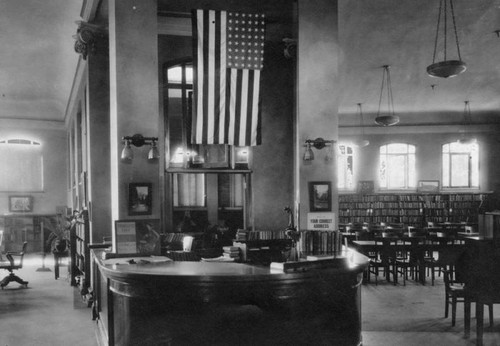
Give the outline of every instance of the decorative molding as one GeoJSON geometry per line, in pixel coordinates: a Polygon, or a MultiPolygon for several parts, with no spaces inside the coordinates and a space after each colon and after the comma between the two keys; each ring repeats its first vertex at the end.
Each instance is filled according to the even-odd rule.
{"type": "Polygon", "coordinates": [[[89,54],[94,54],[96,49],[96,43],[97,39],[105,37],[105,30],[99,26],[84,22],[85,21],[75,21],[78,26],[77,31],[73,38],[75,38],[75,43],[74,48],[76,53],[81,54],[81,55],[85,61],[88,55],[89,54]]]}
{"type": "Polygon", "coordinates": [[[80,15],[82,19],[86,22],[90,22],[94,20],[97,10],[98,7],[100,3],[100,0],[84,0],[82,6],[81,12],[80,15]]]}

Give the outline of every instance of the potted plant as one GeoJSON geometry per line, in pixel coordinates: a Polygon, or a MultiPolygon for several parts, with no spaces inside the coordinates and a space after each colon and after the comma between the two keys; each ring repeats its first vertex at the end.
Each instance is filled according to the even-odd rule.
{"type": "Polygon", "coordinates": [[[79,213],[78,211],[74,211],[72,216],[68,217],[58,214],[55,219],[52,218],[48,219],[47,217],[44,226],[50,230],[50,233],[46,242],[46,249],[53,253],[62,253],[66,252],[69,248],[70,242],[70,234],[71,230],[75,225],[78,221],[79,213]]]}

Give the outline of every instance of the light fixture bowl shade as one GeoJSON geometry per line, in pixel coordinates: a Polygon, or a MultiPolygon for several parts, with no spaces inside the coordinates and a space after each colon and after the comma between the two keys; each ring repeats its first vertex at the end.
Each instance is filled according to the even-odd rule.
{"type": "Polygon", "coordinates": [[[129,145],[126,145],[123,149],[121,155],[121,160],[124,162],[131,162],[133,159],[133,152],[129,145]]]}
{"type": "Polygon", "coordinates": [[[466,69],[466,65],[464,61],[458,60],[446,60],[441,62],[433,63],[427,67],[427,72],[430,76],[434,77],[445,78],[453,77],[464,72],[466,69]]]}
{"type": "Polygon", "coordinates": [[[381,126],[392,126],[398,123],[399,123],[399,117],[395,115],[387,115],[383,116],[377,116],[375,119],[375,123],[381,126]]]}
{"type": "Polygon", "coordinates": [[[357,141],[356,140],[355,145],[360,148],[364,147],[369,146],[370,143],[369,140],[363,139],[361,139],[357,141]]]}
{"type": "Polygon", "coordinates": [[[153,147],[152,145],[148,153],[148,160],[152,161],[155,160],[159,159],[160,156],[159,153],[158,149],[155,144],[153,147]]]}
{"type": "Polygon", "coordinates": [[[314,160],[314,154],[312,150],[309,145],[308,145],[305,151],[303,158],[304,161],[310,161],[314,160]]]}

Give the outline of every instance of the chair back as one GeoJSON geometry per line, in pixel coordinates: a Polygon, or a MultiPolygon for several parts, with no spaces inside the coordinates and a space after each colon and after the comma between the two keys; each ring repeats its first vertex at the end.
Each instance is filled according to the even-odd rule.
{"type": "Polygon", "coordinates": [[[473,233],[474,231],[473,226],[466,225],[465,227],[464,225],[464,231],[467,233],[473,233]]]}

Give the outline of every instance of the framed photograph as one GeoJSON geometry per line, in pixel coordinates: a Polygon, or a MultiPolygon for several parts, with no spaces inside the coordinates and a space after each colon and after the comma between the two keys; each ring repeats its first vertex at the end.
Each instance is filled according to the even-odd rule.
{"type": "Polygon", "coordinates": [[[358,184],[357,190],[359,194],[370,194],[374,193],[374,181],[359,181],[358,184]]]}
{"type": "Polygon", "coordinates": [[[439,192],[440,188],[440,184],[439,180],[420,180],[418,183],[417,188],[417,192],[426,193],[435,193],[439,192]]]}
{"type": "Polygon", "coordinates": [[[314,212],[317,211],[331,211],[332,207],[331,194],[331,182],[309,182],[310,211],[314,212]]]}
{"type": "Polygon", "coordinates": [[[152,215],[152,183],[129,183],[128,206],[128,215],[152,215]]]}
{"type": "Polygon", "coordinates": [[[32,196],[9,196],[9,211],[12,212],[29,212],[33,211],[33,200],[32,196]]]}
{"type": "Polygon", "coordinates": [[[161,247],[159,225],[159,219],[141,219],[139,220],[116,220],[115,223],[113,249],[115,253],[124,254],[159,255],[161,252],[161,247]]]}

